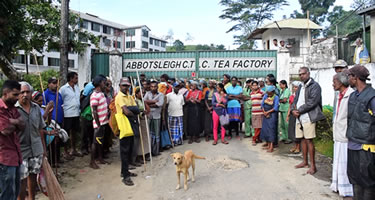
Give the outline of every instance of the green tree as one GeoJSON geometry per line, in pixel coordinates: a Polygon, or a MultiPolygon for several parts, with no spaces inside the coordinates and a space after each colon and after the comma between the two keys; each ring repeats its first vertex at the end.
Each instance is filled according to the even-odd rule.
{"type": "Polygon", "coordinates": [[[228,20],[237,23],[229,29],[226,33],[239,31],[242,33],[239,35],[234,35],[234,44],[239,44],[244,49],[252,49],[254,42],[248,41],[246,37],[249,34],[264,23],[264,21],[272,19],[275,11],[279,9],[283,6],[288,4],[286,0],[221,0],[219,4],[227,8],[223,9],[223,14],[219,16],[219,18],[228,20]]]}
{"type": "MultiPolygon", "coordinates": [[[[34,89],[34,91],[38,91],[41,92],[42,90],[40,80],[40,78],[38,74],[25,74],[23,77],[23,79],[32,85],[34,89]]],[[[48,82],[47,82],[50,77],[57,77],[59,76],[59,72],[52,69],[49,70],[41,72],[42,82],[43,86],[43,90],[45,90],[47,88],[48,82]]]]}
{"type": "Polygon", "coordinates": [[[352,8],[355,9],[359,7],[360,6],[364,7],[366,6],[373,5],[375,4],[375,0],[354,0],[352,4],[351,5],[352,8]]]}
{"type": "MultiPolygon", "coordinates": [[[[47,47],[47,51],[54,49],[55,50],[60,48],[60,20],[61,18],[59,8],[50,1],[42,0],[2,0],[0,7],[0,26],[0,68],[7,77],[11,79],[20,79],[20,74],[16,72],[12,66],[12,58],[16,55],[18,50],[25,50],[26,54],[36,51],[42,53],[45,47],[47,47]]],[[[89,41],[97,46],[100,38],[95,36],[84,30],[80,26],[82,22],[78,15],[71,12],[69,16],[69,49],[80,54],[88,44],[81,41],[89,41]]]]}
{"type": "Polygon", "coordinates": [[[356,31],[362,27],[362,17],[355,14],[351,15],[353,11],[345,11],[342,6],[335,6],[332,11],[332,12],[329,13],[327,17],[327,21],[332,25],[328,27],[328,28],[324,30],[324,35],[327,36],[331,36],[336,35],[336,27],[335,25],[340,22],[341,22],[338,26],[338,35],[340,36],[348,34],[356,31]]]}
{"type": "MultiPolygon", "coordinates": [[[[328,11],[330,7],[334,4],[335,0],[299,0],[299,2],[301,6],[302,13],[300,13],[296,10],[291,14],[291,18],[307,18],[307,11],[309,11],[309,18],[314,22],[320,25],[325,21],[327,16],[329,12],[328,11]]],[[[315,37],[319,35],[319,31],[315,29],[312,33],[313,37],[315,37]]]]}
{"type": "Polygon", "coordinates": [[[183,51],[185,48],[184,43],[181,41],[177,39],[177,40],[174,41],[173,46],[174,48],[175,46],[175,51],[183,51]]]}

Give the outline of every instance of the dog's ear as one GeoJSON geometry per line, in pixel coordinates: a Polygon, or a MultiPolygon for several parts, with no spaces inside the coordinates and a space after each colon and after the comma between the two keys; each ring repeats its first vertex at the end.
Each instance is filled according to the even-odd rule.
{"type": "Polygon", "coordinates": [[[175,153],[171,153],[170,155],[173,159],[175,153]]]}

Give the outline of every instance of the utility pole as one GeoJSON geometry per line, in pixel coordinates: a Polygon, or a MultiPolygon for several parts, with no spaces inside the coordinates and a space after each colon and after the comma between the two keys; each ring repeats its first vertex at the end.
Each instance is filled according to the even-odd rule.
{"type": "Polygon", "coordinates": [[[61,0],[61,16],[60,37],[60,84],[63,85],[67,82],[68,64],[68,29],[69,9],[69,0],[61,0]]]}

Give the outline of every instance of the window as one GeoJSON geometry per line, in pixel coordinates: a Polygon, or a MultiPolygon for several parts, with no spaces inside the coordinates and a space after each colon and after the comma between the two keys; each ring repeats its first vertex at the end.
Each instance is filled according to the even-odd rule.
{"type": "Polygon", "coordinates": [[[159,50],[155,49],[155,52],[159,52],[159,50]]]}
{"type": "Polygon", "coordinates": [[[37,62],[39,63],[36,63],[35,58],[36,57],[32,54],[30,54],[30,64],[34,64],[34,65],[38,64],[39,65],[43,65],[43,57],[41,56],[37,56],[37,62]]]}
{"type": "Polygon", "coordinates": [[[25,64],[25,55],[18,55],[16,56],[15,56],[14,60],[13,58],[13,63],[18,63],[25,64]]]}
{"type": "Polygon", "coordinates": [[[135,41],[128,41],[130,42],[126,42],[126,48],[134,48],[135,46],[135,41]]]}
{"type": "Polygon", "coordinates": [[[81,24],[81,28],[88,29],[88,21],[86,20],[82,20],[81,24]]]}
{"type": "Polygon", "coordinates": [[[74,60],[70,60],[69,58],[68,63],[68,67],[70,68],[74,68],[74,60]]]}
{"type": "Polygon", "coordinates": [[[163,42],[161,42],[161,47],[165,47],[164,48],[166,47],[166,42],[161,41],[163,42]]]}
{"type": "Polygon", "coordinates": [[[287,47],[288,46],[290,46],[289,50],[291,58],[292,57],[296,57],[300,56],[300,41],[295,39],[296,38],[294,38],[286,40],[288,41],[287,47]]]}
{"type": "Polygon", "coordinates": [[[110,34],[111,34],[111,30],[112,28],[105,25],[103,25],[103,33],[110,34]]]}
{"type": "Polygon", "coordinates": [[[114,48],[121,48],[121,42],[118,41],[113,41],[113,46],[114,48]],[[116,44],[116,42],[118,43],[116,44]],[[116,45],[117,45],[117,46],[116,45]]]}
{"type": "Polygon", "coordinates": [[[151,52],[154,50],[151,48],[148,50],[151,52]]]}
{"type": "Polygon", "coordinates": [[[105,46],[110,46],[111,44],[111,40],[110,40],[106,38],[107,39],[103,39],[103,42],[105,46]]]}
{"type": "Polygon", "coordinates": [[[91,22],[91,27],[92,31],[100,32],[100,24],[93,22],[91,22]]]}
{"type": "Polygon", "coordinates": [[[113,35],[118,36],[120,36],[122,34],[122,30],[118,29],[114,29],[113,35]]]}
{"type": "Polygon", "coordinates": [[[150,45],[154,44],[153,43],[153,39],[151,37],[149,41],[150,45]]]}
{"type": "Polygon", "coordinates": [[[148,42],[142,41],[142,48],[148,49],[148,42]]]}
{"type": "Polygon", "coordinates": [[[160,40],[154,40],[154,45],[156,46],[160,46],[160,40]]]}
{"type": "Polygon", "coordinates": [[[60,59],[58,58],[48,58],[48,66],[60,66],[60,59]]]}
{"type": "Polygon", "coordinates": [[[126,36],[135,36],[135,29],[129,29],[127,30],[126,31],[126,36]]]}
{"type": "Polygon", "coordinates": [[[147,30],[143,29],[142,30],[142,36],[144,37],[148,37],[149,32],[147,30]]]}

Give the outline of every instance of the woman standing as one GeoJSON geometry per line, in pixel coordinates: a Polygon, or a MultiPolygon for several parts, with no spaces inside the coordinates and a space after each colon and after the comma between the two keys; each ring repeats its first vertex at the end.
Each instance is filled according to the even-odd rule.
{"type": "Polygon", "coordinates": [[[209,88],[206,92],[205,97],[205,111],[204,130],[207,143],[209,140],[209,136],[212,135],[213,128],[212,117],[213,108],[212,105],[212,100],[213,96],[216,91],[215,86],[215,82],[214,80],[210,80],[209,83],[209,88]]]}
{"type": "MultiPolygon", "coordinates": [[[[213,134],[214,140],[213,145],[217,145],[218,135],[218,128],[220,120],[220,116],[224,115],[226,114],[227,96],[226,92],[224,88],[224,84],[220,83],[217,86],[217,92],[215,92],[212,98],[212,102],[213,110],[212,114],[213,126],[213,134]]],[[[225,132],[226,132],[225,128],[221,125],[220,129],[221,133],[221,141],[224,145],[229,143],[225,140],[225,132]]]]}
{"type": "Polygon", "coordinates": [[[245,137],[251,137],[251,136],[253,132],[251,129],[251,120],[252,114],[251,116],[252,108],[251,94],[252,90],[251,87],[253,80],[247,80],[246,83],[246,87],[243,92],[244,108],[244,112],[245,130],[245,137]]]}
{"type": "Polygon", "coordinates": [[[280,128],[282,133],[281,136],[281,141],[284,141],[285,144],[287,144],[291,143],[291,140],[288,139],[288,122],[286,119],[288,114],[289,106],[289,98],[291,94],[290,89],[289,91],[287,83],[285,80],[281,80],[280,83],[281,92],[280,97],[280,105],[279,109],[280,113],[280,128]]]}
{"type": "Polygon", "coordinates": [[[273,152],[274,144],[272,143],[276,142],[277,138],[277,134],[278,114],[279,102],[279,98],[275,93],[276,86],[267,86],[267,88],[266,92],[267,92],[263,98],[261,105],[263,111],[264,117],[262,125],[261,135],[261,139],[267,142],[267,146],[263,148],[269,152],[273,152]]]}
{"type": "Polygon", "coordinates": [[[231,81],[232,85],[226,88],[226,93],[227,91],[229,101],[227,106],[227,110],[229,115],[230,120],[229,129],[229,135],[228,139],[230,140],[232,136],[231,130],[232,132],[233,128],[236,132],[237,139],[241,139],[241,138],[239,134],[239,125],[241,117],[241,108],[240,99],[242,99],[242,94],[243,90],[242,87],[237,85],[238,79],[237,77],[232,77],[231,81]]]}
{"type": "Polygon", "coordinates": [[[299,153],[300,151],[300,139],[296,138],[295,133],[296,118],[291,114],[291,109],[292,111],[291,105],[293,104],[296,92],[301,82],[297,81],[293,81],[292,84],[292,94],[289,98],[289,104],[290,104],[287,114],[286,122],[287,120],[289,125],[288,128],[288,139],[295,142],[295,146],[291,149],[290,148],[290,152],[295,153],[299,153]]]}
{"type": "Polygon", "coordinates": [[[188,108],[188,130],[188,134],[190,137],[188,143],[190,144],[194,142],[198,143],[200,142],[199,138],[200,128],[200,109],[200,105],[202,94],[200,90],[198,88],[198,82],[192,80],[191,85],[191,89],[187,95],[186,100],[188,108]]]}

